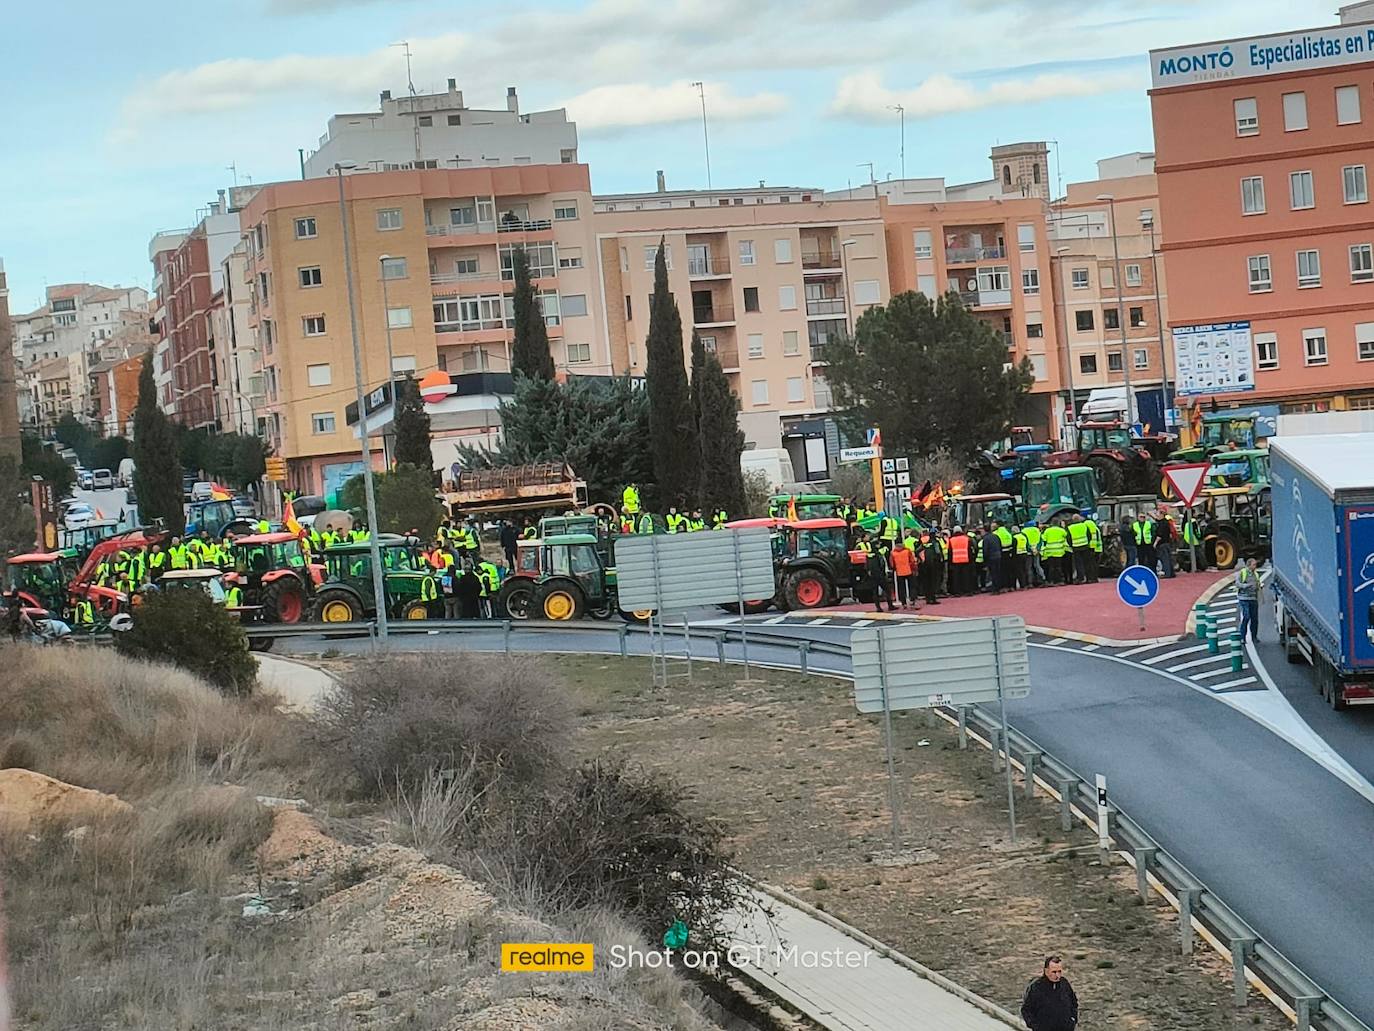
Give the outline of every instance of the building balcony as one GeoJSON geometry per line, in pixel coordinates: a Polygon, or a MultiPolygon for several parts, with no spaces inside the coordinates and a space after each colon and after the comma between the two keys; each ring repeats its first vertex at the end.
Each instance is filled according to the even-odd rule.
{"type": "Polygon", "coordinates": [[[689,258],[688,265],[688,273],[689,279],[707,279],[728,277],[731,273],[731,266],[728,258],[711,255],[704,257],[689,258]]]}
{"type": "Polygon", "coordinates": [[[492,234],[496,232],[496,223],[492,221],[479,221],[481,222],[438,224],[426,225],[426,236],[464,236],[492,234]]]}
{"type": "Polygon", "coordinates": [[[947,265],[965,265],[974,264],[980,261],[1006,259],[1006,248],[1002,246],[982,246],[980,247],[953,247],[945,249],[945,257],[947,265]]]}
{"type": "Polygon", "coordinates": [[[729,326],[735,324],[735,315],[733,306],[728,304],[715,304],[710,307],[693,307],[693,326],[700,328],[719,326],[729,326]]]}
{"type": "Polygon", "coordinates": [[[958,295],[967,308],[998,308],[1011,306],[1011,290],[975,290],[973,291],[963,291],[958,295]]]}
{"type": "Polygon", "coordinates": [[[496,231],[501,234],[510,233],[524,233],[552,231],[552,221],[547,219],[537,220],[523,220],[513,218],[502,218],[496,225],[496,231]]]}
{"type": "Polygon", "coordinates": [[[802,267],[805,272],[820,273],[841,271],[843,266],[841,252],[838,248],[817,250],[803,250],[801,256],[802,267]]]}
{"type": "Polygon", "coordinates": [[[728,373],[732,373],[740,371],[739,355],[738,348],[732,344],[727,346],[716,346],[714,352],[723,370],[728,373]]]}
{"type": "Polygon", "coordinates": [[[808,299],[806,303],[806,311],[808,318],[813,317],[843,316],[846,311],[844,297],[808,299]]]}
{"type": "Polygon", "coordinates": [[[476,272],[466,272],[430,273],[430,284],[437,285],[482,281],[494,281],[500,278],[500,273],[478,271],[476,272]]]}

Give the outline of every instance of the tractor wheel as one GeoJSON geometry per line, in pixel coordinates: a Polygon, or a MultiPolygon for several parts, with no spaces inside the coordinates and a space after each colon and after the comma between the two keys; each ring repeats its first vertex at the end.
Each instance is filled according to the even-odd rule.
{"type": "Polygon", "coordinates": [[[619,611],[620,616],[626,623],[647,624],[654,613],[654,610],[636,610],[632,611],[621,609],[619,611]]]}
{"type": "MultiPolygon", "coordinates": [[[[754,615],[766,612],[773,604],[773,598],[750,600],[746,599],[744,603],[744,614],[749,615],[754,615]]],[[[740,614],[738,603],[720,603],[718,606],[722,611],[736,615],[740,614]]]]}
{"type": "Polygon", "coordinates": [[[276,640],[272,638],[249,638],[249,650],[255,652],[266,652],[270,651],[276,640]]]}
{"type": "Polygon", "coordinates": [[[789,574],[784,583],[784,597],[789,610],[818,608],[826,604],[833,593],[828,579],[824,573],[818,570],[803,570],[789,574]]]}
{"type": "Polygon", "coordinates": [[[317,601],[316,609],[317,621],[324,623],[341,623],[362,621],[363,614],[356,598],[348,592],[336,589],[323,591],[317,601]]]}
{"type": "Polygon", "coordinates": [[[586,609],[585,597],[581,589],[574,581],[558,578],[541,585],[535,595],[535,611],[544,618],[553,621],[571,621],[582,617],[586,609]]]}
{"type": "Polygon", "coordinates": [[[404,620],[424,620],[430,618],[428,603],[418,599],[412,599],[403,605],[400,612],[400,617],[404,620]]]}
{"type": "Polygon", "coordinates": [[[1119,496],[1124,492],[1125,482],[1125,475],[1120,463],[1112,459],[1104,457],[1094,457],[1088,459],[1085,464],[1094,470],[1099,495],[1111,497],[1119,496]]]}
{"type": "Polygon", "coordinates": [[[503,611],[506,617],[516,620],[527,620],[530,615],[530,608],[535,592],[535,581],[527,577],[515,577],[508,580],[501,585],[496,596],[496,607],[499,615],[503,611]]]}
{"type": "Polygon", "coordinates": [[[1214,541],[1215,563],[1218,569],[1229,570],[1235,567],[1239,558],[1240,550],[1239,542],[1231,535],[1223,532],[1217,535],[1214,541]]]}
{"type": "Polygon", "coordinates": [[[298,580],[293,577],[285,577],[263,588],[263,611],[268,622],[291,624],[300,622],[305,618],[306,610],[305,597],[298,580]]]}

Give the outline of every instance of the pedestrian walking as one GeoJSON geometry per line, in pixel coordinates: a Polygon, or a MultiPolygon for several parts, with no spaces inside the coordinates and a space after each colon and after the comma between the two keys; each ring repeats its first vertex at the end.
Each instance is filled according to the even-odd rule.
{"type": "Polygon", "coordinates": [[[919,577],[926,605],[939,605],[938,590],[943,574],[944,560],[940,542],[927,532],[923,532],[921,538],[921,550],[919,554],[919,577]]]}
{"type": "Polygon", "coordinates": [[[1021,1007],[1021,1017],[1030,1031],[1075,1031],[1078,1021],[1078,1001],[1076,995],[1064,973],[1062,958],[1056,954],[1044,958],[1042,975],[1034,979],[1026,988],[1021,1007]]]}
{"type": "Polygon", "coordinates": [[[1258,569],[1258,560],[1254,557],[1250,557],[1236,574],[1235,579],[1240,612],[1239,635],[1243,642],[1248,630],[1251,640],[1258,645],[1258,618],[1260,597],[1262,586],[1258,569]]]}
{"type": "Polygon", "coordinates": [[[516,565],[516,559],[518,535],[514,526],[509,520],[502,520],[499,535],[500,543],[506,559],[507,566],[513,569],[516,565]]]}
{"type": "Polygon", "coordinates": [[[895,582],[894,604],[906,608],[912,608],[914,604],[916,571],[917,565],[916,556],[903,540],[898,540],[893,547],[889,558],[895,582]]]}

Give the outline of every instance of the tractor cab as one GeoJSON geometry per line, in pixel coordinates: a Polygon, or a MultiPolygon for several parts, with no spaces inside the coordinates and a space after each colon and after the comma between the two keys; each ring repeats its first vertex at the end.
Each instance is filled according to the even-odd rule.
{"type": "Polygon", "coordinates": [[[207,594],[216,604],[223,605],[227,602],[222,571],[211,567],[201,567],[194,569],[168,570],[162,574],[157,583],[158,589],[163,591],[182,590],[197,590],[207,594]]]}
{"type": "Polygon", "coordinates": [[[990,493],[988,494],[960,495],[952,500],[945,509],[945,521],[949,527],[958,526],[969,528],[989,524],[993,519],[1007,526],[1021,521],[1016,501],[1011,495],[1004,493],[990,493]]]}
{"type": "Polygon", "coordinates": [[[834,494],[778,494],[768,498],[768,517],[783,519],[794,518],[798,520],[825,518],[834,518],[842,498],[834,494]]]}
{"type": "Polygon", "coordinates": [[[67,585],[74,572],[74,562],[61,552],[19,554],[7,560],[5,571],[5,592],[17,589],[26,606],[44,609],[58,616],[64,613],[67,585]]]}
{"type": "Polygon", "coordinates": [[[59,545],[63,553],[75,559],[78,565],[85,560],[97,544],[118,532],[119,524],[112,520],[92,521],[77,529],[59,529],[59,545]]]}
{"type": "Polygon", "coordinates": [[[304,619],[317,581],[317,573],[309,564],[300,539],[290,532],[242,535],[233,541],[234,575],[242,589],[245,603],[250,606],[261,606],[265,622],[297,623],[304,619]]]}
{"type": "Polygon", "coordinates": [[[784,540],[786,557],[793,560],[815,557],[848,561],[847,528],[844,521],[836,519],[814,519],[787,524],[784,540]]]}
{"type": "MultiPolygon", "coordinates": [[[[331,546],[324,549],[324,581],[319,587],[315,606],[321,622],[353,622],[373,617],[376,613],[371,546],[370,542],[363,541],[331,546]]],[[[391,617],[410,620],[432,618],[439,605],[437,583],[429,566],[418,553],[418,544],[413,538],[385,535],[378,539],[383,571],[383,585],[388,613],[391,617]]]]}
{"type": "Polygon", "coordinates": [[[1023,499],[1030,518],[1045,521],[1066,514],[1092,515],[1097,509],[1097,477],[1094,469],[1086,466],[1070,466],[1068,467],[1042,470],[1028,474],[1023,480],[1023,499]]]}
{"type": "Polygon", "coordinates": [[[1223,450],[1214,455],[1206,475],[1206,485],[1212,487],[1250,487],[1257,491],[1269,485],[1269,452],[1263,449],[1223,450]]]}
{"type": "Polygon", "coordinates": [[[187,538],[198,535],[201,530],[207,530],[213,538],[219,539],[229,532],[240,534],[252,533],[256,525],[256,521],[239,516],[235,511],[231,500],[214,500],[192,501],[187,507],[185,534],[187,538]]]}
{"type": "Polygon", "coordinates": [[[1256,421],[1253,415],[1242,415],[1226,411],[1203,413],[1201,429],[1196,440],[1190,447],[1177,450],[1170,457],[1171,461],[1197,462],[1213,457],[1218,453],[1233,447],[1243,450],[1252,450],[1256,448],[1256,421]]]}

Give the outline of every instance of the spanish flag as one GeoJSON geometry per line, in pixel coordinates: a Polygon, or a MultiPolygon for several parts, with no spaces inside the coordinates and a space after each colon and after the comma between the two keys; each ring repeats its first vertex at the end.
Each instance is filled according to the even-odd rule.
{"type": "Polygon", "coordinates": [[[1201,440],[1203,424],[1202,409],[1200,398],[1195,397],[1189,416],[1190,429],[1195,442],[1201,440]]]}
{"type": "Polygon", "coordinates": [[[288,499],[283,512],[283,523],[288,532],[299,536],[303,533],[303,529],[297,520],[294,513],[294,504],[293,499],[288,499]]]}
{"type": "Polygon", "coordinates": [[[794,495],[789,498],[787,513],[787,518],[789,522],[794,522],[798,521],[798,515],[796,503],[796,496],[794,495]]]}
{"type": "Polygon", "coordinates": [[[943,487],[941,483],[936,483],[930,491],[926,493],[922,501],[923,509],[928,511],[932,508],[942,504],[944,500],[945,494],[943,487]]]}

